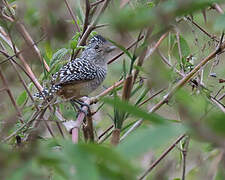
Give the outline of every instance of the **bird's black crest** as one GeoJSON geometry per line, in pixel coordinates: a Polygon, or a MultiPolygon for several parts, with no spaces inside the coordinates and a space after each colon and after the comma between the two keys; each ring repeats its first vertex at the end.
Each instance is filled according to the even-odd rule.
{"type": "Polygon", "coordinates": [[[107,42],[105,41],[107,40],[100,35],[96,35],[90,39],[90,43],[95,43],[96,42],[103,43],[107,42]]]}

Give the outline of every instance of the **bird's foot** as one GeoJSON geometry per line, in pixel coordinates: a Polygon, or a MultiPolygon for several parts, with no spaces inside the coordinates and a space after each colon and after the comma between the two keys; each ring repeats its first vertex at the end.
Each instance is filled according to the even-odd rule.
{"type": "Polygon", "coordinates": [[[79,115],[79,112],[83,112],[85,115],[86,116],[91,112],[90,109],[90,105],[79,100],[70,100],[71,104],[75,107],[79,115]],[[84,110],[83,107],[86,106],[87,108],[87,110],[84,110]],[[78,103],[80,106],[80,107],[77,105],[78,103]]]}

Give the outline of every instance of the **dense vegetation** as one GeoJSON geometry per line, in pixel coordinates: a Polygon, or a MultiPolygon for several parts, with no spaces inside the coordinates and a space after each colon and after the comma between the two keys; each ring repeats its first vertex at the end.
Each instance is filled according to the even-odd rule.
{"type": "Polygon", "coordinates": [[[225,174],[225,105],[225,92],[224,88],[225,74],[224,52],[225,48],[224,31],[225,27],[224,0],[89,0],[1,0],[0,27],[0,175],[0,179],[8,180],[27,179],[52,179],[56,180],[67,179],[93,180],[106,179],[138,179],[209,180],[225,180],[225,174]],[[117,46],[117,50],[112,56],[108,64],[108,75],[102,86],[83,101],[90,105],[91,113],[85,105],[81,108],[87,111],[87,115],[82,111],[76,111],[71,103],[58,98],[53,101],[33,99],[33,94],[50,85],[51,77],[63,64],[79,56],[87,41],[96,34],[100,34],[117,46]]]}

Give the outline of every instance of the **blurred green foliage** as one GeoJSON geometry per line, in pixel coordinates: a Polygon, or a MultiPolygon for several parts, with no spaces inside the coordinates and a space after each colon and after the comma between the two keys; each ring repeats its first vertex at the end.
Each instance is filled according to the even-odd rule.
{"type": "MultiPolygon", "coordinates": [[[[107,139],[101,144],[84,143],[82,134],[80,137],[80,143],[75,145],[67,136],[63,139],[58,139],[58,133],[56,138],[42,138],[37,135],[30,143],[19,143],[15,136],[7,143],[0,143],[0,179],[12,180],[23,179],[51,179],[58,180],[65,179],[92,180],[107,179],[118,180],[137,179],[144,169],[148,168],[150,163],[159,157],[164,149],[168,146],[180,135],[186,133],[195,139],[190,140],[190,147],[188,151],[188,167],[186,179],[205,179],[212,169],[215,180],[225,180],[224,167],[222,163],[224,157],[220,157],[220,152],[212,141],[201,141],[196,131],[190,124],[194,122],[207,128],[216,137],[225,138],[225,114],[210,101],[209,97],[216,94],[223,85],[218,83],[218,79],[225,77],[224,65],[223,61],[215,70],[217,75],[214,79],[209,76],[210,70],[209,64],[205,66],[202,78],[205,82],[196,88],[190,83],[178,91],[173,98],[156,113],[148,114],[148,109],[163,98],[166,92],[158,96],[139,107],[154,92],[162,87],[170,89],[182,78],[173,71],[176,69],[184,73],[190,72],[193,68],[197,64],[215,48],[215,42],[188,22],[185,16],[193,16],[194,21],[218,38],[225,27],[225,16],[208,9],[215,2],[223,4],[224,0],[155,0],[151,1],[145,0],[131,0],[121,9],[119,0],[110,3],[99,23],[105,22],[111,25],[106,29],[93,31],[90,36],[94,36],[98,32],[103,34],[122,51],[127,55],[122,57],[123,62],[118,60],[110,66],[108,76],[105,82],[105,86],[110,86],[119,79],[123,79],[134,70],[139,70],[140,80],[134,83],[129,102],[122,101],[120,97],[122,86],[114,89],[109,98],[102,98],[103,104],[94,124],[97,136],[103,132],[105,128],[112,124],[108,117],[112,119],[115,127],[121,129],[122,136],[128,128],[140,119],[144,121],[143,125],[133,132],[116,147],[112,147],[107,139]],[[153,25],[155,26],[151,41],[158,39],[166,30],[169,34],[159,47],[171,65],[170,69],[162,63],[160,58],[156,53],[148,56],[142,67],[136,65],[137,56],[147,44],[141,43],[137,46],[137,54],[132,50],[128,50],[122,45],[125,38],[128,43],[131,37],[137,37],[139,32],[153,25]],[[207,22],[205,23],[201,12],[207,9],[207,22]],[[152,157],[145,161],[140,159],[147,156],[152,157]]],[[[63,1],[57,0],[38,1],[32,0],[25,0],[20,2],[16,0],[8,0],[16,18],[24,22],[25,26],[36,40],[46,34],[46,40],[38,44],[42,55],[50,67],[50,71],[46,72],[43,64],[40,64],[28,49],[23,55],[41,82],[48,85],[52,75],[64,64],[69,61],[72,55],[78,50],[85,47],[77,46],[82,33],[74,30],[74,24],[63,1]]],[[[7,70],[10,86],[16,98],[16,103],[21,109],[24,121],[28,122],[34,111],[34,107],[28,99],[28,95],[15,77],[15,71],[6,63],[1,65],[3,71],[7,70]]],[[[153,179],[171,179],[178,180],[177,174],[181,174],[182,164],[182,158],[178,152],[179,148],[175,148],[171,154],[147,177],[153,179]],[[166,166],[169,161],[170,166],[166,166]]],[[[4,138],[22,126],[18,123],[12,106],[6,96],[2,95],[0,105],[2,109],[0,113],[0,136],[4,138]]],[[[0,24],[12,37],[19,49],[26,47],[23,40],[17,31],[14,23],[6,22],[1,19],[0,24]]],[[[85,8],[84,1],[75,0],[74,2],[70,1],[72,10],[77,17],[77,22],[82,31],[85,15],[85,8]]],[[[66,120],[76,119],[76,113],[70,103],[62,102],[58,107],[66,120]]],[[[17,135],[24,138],[26,134],[37,130],[27,128],[19,131],[17,135]]],[[[2,44],[10,55],[14,53],[12,48],[0,36],[2,44]]],[[[23,76],[28,85],[29,90],[34,89],[34,85],[23,76]]],[[[52,113],[48,120],[54,122],[58,119],[52,113]]],[[[199,83],[201,78],[199,74],[193,80],[199,83]]],[[[1,62],[6,58],[0,55],[1,62]]],[[[2,11],[8,14],[7,8],[2,11]]],[[[107,138],[111,135],[109,131],[107,138]]],[[[91,14],[90,19],[95,15],[91,14]]]]}

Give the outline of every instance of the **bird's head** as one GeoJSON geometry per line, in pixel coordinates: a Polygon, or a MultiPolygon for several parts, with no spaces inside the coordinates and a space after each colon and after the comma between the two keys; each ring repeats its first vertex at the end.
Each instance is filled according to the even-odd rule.
{"type": "Polygon", "coordinates": [[[109,56],[110,54],[116,47],[111,43],[105,39],[100,35],[95,35],[97,36],[92,37],[88,43],[87,47],[85,49],[82,54],[82,57],[88,60],[94,61],[97,64],[102,65],[106,64],[109,59],[109,56]]]}

